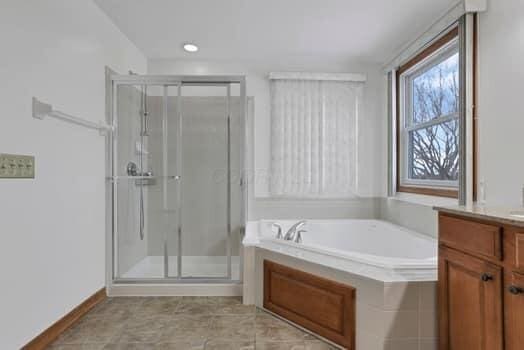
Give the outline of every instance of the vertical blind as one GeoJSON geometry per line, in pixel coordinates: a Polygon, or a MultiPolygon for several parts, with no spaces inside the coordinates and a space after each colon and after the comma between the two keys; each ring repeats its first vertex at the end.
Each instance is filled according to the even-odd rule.
{"type": "Polygon", "coordinates": [[[357,184],[357,129],[362,97],[363,82],[326,80],[274,79],[270,81],[271,97],[271,168],[270,191],[272,196],[307,198],[347,198],[355,196],[357,184]]]}

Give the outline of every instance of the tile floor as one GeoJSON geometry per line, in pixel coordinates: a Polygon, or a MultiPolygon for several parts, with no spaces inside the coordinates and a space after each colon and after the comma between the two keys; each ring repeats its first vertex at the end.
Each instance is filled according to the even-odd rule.
{"type": "Polygon", "coordinates": [[[56,350],[107,350],[111,349],[134,350],[164,349],[175,350],[197,349],[204,350],[255,350],[330,350],[335,348],[296,328],[252,306],[242,305],[239,298],[227,297],[121,297],[109,298],[96,307],[53,343],[49,349],[56,350]]]}

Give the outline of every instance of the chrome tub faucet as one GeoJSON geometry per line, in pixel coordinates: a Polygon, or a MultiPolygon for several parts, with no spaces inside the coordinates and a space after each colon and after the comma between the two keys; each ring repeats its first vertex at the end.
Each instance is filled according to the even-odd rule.
{"type": "Polygon", "coordinates": [[[294,226],[291,226],[284,236],[284,240],[291,241],[291,240],[295,240],[295,238],[297,235],[297,231],[301,228],[306,224],[306,221],[305,220],[301,220],[293,225],[294,226]]]}

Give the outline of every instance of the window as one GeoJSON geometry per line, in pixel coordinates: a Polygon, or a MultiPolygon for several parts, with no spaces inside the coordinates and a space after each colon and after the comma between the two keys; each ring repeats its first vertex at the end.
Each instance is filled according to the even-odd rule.
{"type": "Polygon", "coordinates": [[[300,79],[280,79],[271,79],[271,171],[270,192],[273,197],[310,198],[346,198],[355,196],[357,189],[357,126],[363,86],[361,82],[347,81],[300,79]]]}
{"type": "Polygon", "coordinates": [[[457,197],[458,191],[459,169],[459,60],[458,31],[454,30],[437,41],[397,71],[397,106],[397,191],[452,197],[457,197]]]}

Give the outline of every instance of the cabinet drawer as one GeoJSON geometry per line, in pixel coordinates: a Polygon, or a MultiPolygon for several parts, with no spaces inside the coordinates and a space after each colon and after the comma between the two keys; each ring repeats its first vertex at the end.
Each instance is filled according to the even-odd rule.
{"type": "Polygon", "coordinates": [[[502,256],[502,228],[498,226],[470,221],[444,215],[440,215],[439,220],[439,241],[449,246],[487,257],[501,260],[502,256]]]}

